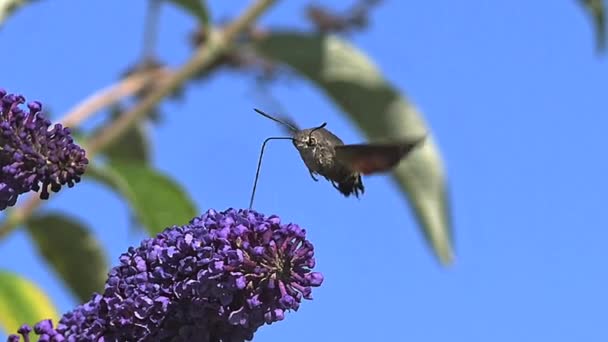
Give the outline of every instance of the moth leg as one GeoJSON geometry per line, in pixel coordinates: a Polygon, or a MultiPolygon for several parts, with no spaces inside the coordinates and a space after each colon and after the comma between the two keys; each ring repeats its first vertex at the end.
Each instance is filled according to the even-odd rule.
{"type": "Polygon", "coordinates": [[[340,189],[338,183],[336,183],[336,182],[332,180],[331,183],[332,185],[335,189],[340,191],[340,189]]]}
{"type": "Polygon", "coordinates": [[[318,182],[318,180],[315,176],[313,172],[309,170],[309,173],[312,179],[316,182],[318,182]]]}

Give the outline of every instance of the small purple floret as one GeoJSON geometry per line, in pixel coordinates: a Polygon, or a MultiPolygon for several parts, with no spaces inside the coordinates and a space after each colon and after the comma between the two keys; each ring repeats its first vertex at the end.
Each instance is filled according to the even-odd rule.
{"type": "Polygon", "coordinates": [[[7,94],[5,90],[0,89],[0,210],[14,205],[19,195],[31,191],[40,191],[40,199],[48,199],[50,191],[57,192],[64,186],[72,187],[79,182],[88,162],[83,149],[74,143],[69,128],[56,124],[51,127],[51,122],[42,115],[42,105],[36,101],[28,103],[26,111],[19,106],[25,103],[25,99],[22,95],[7,94]]]}
{"type": "MultiPolygon", "coordinates": [[[[252,340],[257,329],[263,325],[283,320],[287,311],[298,310],[302,299],[311,299],[312,287],[320,286],[323,280],[322,274],[311,271],[314,260],[314,247],[305,237],[305,230],[294,224],[282,224],[277,216],[266,217],[254,211],[229,209],[223,212],[210,211],[194,219],[187,225],[169,227],[154,238],[144,240],[138,248],[131,248],[120,257],[120,265],[111,269],[103,294],[95,294],[90,301],[63,316],[55,329],[49,320],[38,323],[33,330],[42,341],[167,341],[236,342],[252,340]]],[[[25,327],[18,331],[25,339],[31,330],[25,327]]],[[[9,342],[19,342],[19,336],[10,336],[9,342]]]]}

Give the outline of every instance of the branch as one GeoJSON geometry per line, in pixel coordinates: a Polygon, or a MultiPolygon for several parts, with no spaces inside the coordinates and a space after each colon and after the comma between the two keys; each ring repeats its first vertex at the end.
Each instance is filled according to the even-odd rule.
{"type": "MultiPolygon", "coordinates": [[[[201,70],[212,65],[215,60],[232,45],[238,34],[245,30],[268,8],[277,0],[257,0],[239,17],[224,29],[219,32],[215,31],[211,32],[210,39],[195,52],[194,56],[179,69],[167,77],[165,81],[144,98],[131,110],[125,113],[90,139],[84,147],[90,160],[107,145],[125,133],[128,129],[149,112],[165,97],[178,87],[196,75],[201,70]]],[[[35,209],[43,202],[34,194],[25,204],[11,211],[5,221],[0,227],[0,240],[7,235],[32,214],[35,209]]],[[[90,101],[78,107],[64,118],[62,122],[76,123],[80,122],[90,115],[89,111],[99,106],[98,97],[93,96],[90,101]],[[89,107],[89,110],[82,110],[83,107],[89,107]]],[[[109,94],[116,95],[120,92],[105,91],[108,98],[118,99],[109,94]]]]}
{"type": "Polygon", "coordinates": [[[113,140],[119,137],[139,119],[144,116],[156,106],[162,99],[168,95],[175,89],[197,74],[201,70],[209,66],[230,47],[237,35],[247,29],[275,0],[258,0],[243,14],[223,30],[218,32],[212,31],[206,44],[200,47],[195,53],[193,57],[172,75],[167,79],[165,84],[157,88],[141,101],[135,108],[121,116],[110,125],[103,129],[96,136],[92,137],[88,144],[87,153],[90,155],[97,153],[101,148],[107,145],[113,140]]]}
{"type": "Polygon", "coordinates": [[[65,127],[73,127],[78,125],[97,112],[102,109],[111,106],[123,98],[134,95],[143,89],[148,83],[151,80],[168,77],[172,72],[170,69],[158,69],[148,71],[135,73],[121,80],[117,83],[96,92],[72,108],[63,118],[59,120],[65,127]]]}

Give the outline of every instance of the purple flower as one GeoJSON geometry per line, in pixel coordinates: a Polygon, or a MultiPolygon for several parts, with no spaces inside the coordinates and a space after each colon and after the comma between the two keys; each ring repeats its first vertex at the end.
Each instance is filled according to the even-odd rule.
{"type": "Polygon", "coordinates": [[[52,123],[41,114],[42,106],[39,102],[30,102],[27,106],[29,111],[25,111],[19,106],[26,102],[22,95],[8,94],[0,88],[0,211],[15,204],[18,196],[29,191],[41,190],[40,199],[49,199],[49,189],[54,192],[59,191],[64,184],[70,187],[79,182],[88,162],[84,150],[75,144],[68,128],[64,127],[60,124],[56,124],[49,130],[52,123]]]}
{"type": "MultiPolygon", "coordinates": [[[[63,316],[55,329],[49,321],[41,321],[33,331],[48,341],[171,341],[233,342],[251,340],[259,326],[283,320],[287,311],[298,309],[302,299],[311,299],[311,288],[322,285],[322,274],[310,271],[315,265],[313,245],[305,239],[305,230],[294,224],[282,224],[277,216],[266,217],[254,211],[230,209],[221,213],[211,210],[184,226],[174,226],[166,229],[154,238],[144,240],[138,248],[131,248],[120,257],[120,265],[110,270],[103,294],[95,294],[90,301],[63,316]]],[[[25,337],[30,332],[22,328],[19,332],[25,337]]],[[[10,342],[18,341],[19,337],[14,336],[10,342]]]]}

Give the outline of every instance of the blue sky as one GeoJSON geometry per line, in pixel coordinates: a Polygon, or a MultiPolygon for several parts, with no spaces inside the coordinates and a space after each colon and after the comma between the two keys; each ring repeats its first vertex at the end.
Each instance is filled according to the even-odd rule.
{"type": "MultiPolygon", "coordinates": [[[[608,57],[597,57],[590,23],[575,1],[474,1],[386,2],[373,12],[370,29],[353,37],[354,44],[368,53],[391,82],[408,95],[424,114],[443,154],[451,188],[457,262],[449,269],[440,268],[422,240],[405,200],[386,176],[366,178],[367,193],[360,200],[344,198],[325,182],[313,183],[291,144],[275,142],[267,154],[255,207],[262,212],[273,213],[305,227],[316,248],[317,269],[325,274],[325,284],[314,292],[315,301],[304,303],[298,313],[289,314],[284,322],[260,330],[255,341],[383,341],[605,341],[608,337],[607,257],[608,213],[605,209],[608,167],[606,155],[608,57]]],[[[139,56],[144,1],[41,1],[12,17],[0,32],[2,51],[1,87],[47,104],[58,115],[96,90],[113,82],[139,56]]],[[[278,132],[276,125],[256,115],[250,108],[269,105],[255,91],[254,83],[229,72],[187,87],[186,101],[164,103],[165,124],[154,130],[154,165],[176,177],[189,191],[201,209],[246,207],[261,140],[278,132]]],[[[58,195],[44,209],[60,209],[88,222],[106,247],[112,265],[126,248],[143,237],[129,230],[127,209],[113,193],[87,182],[58,195]]],[[[304,80],[271,86],[272,93],[303,127],[327,121],[334,132],[350,143],[360,141],[363,136],[322,94],[304,80]]],[[[54,275],[50,275],[22,232],[0,242],[0,268],[18,271],[44,287],[62,313],[77,304],[54,275]]],[[[171,65],[178,65],[188,57],[187,36],[195,23],[180,11],[165,7],[159,44],[161,57],[171,65]]],[[[263,25],[308,27],[301,10],[306,1],[281,1],[261,19],[263,25]]],[[[240,12],[250,1],[209,1],[214,20],[228,18],[240,12]]],[[[342,9],[346,2],[326,1],[342,9]]]]}

